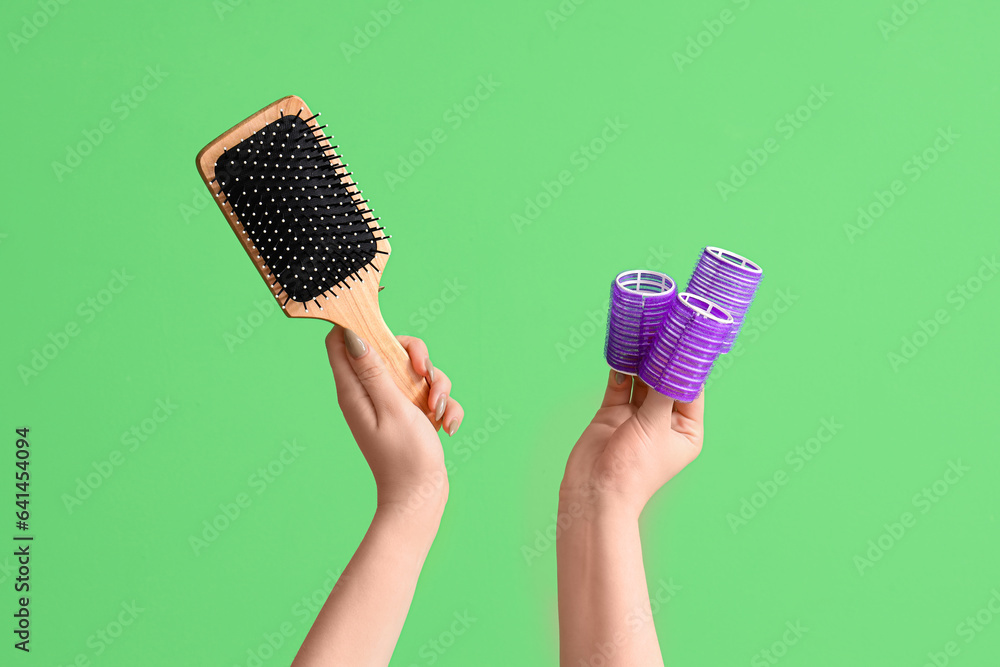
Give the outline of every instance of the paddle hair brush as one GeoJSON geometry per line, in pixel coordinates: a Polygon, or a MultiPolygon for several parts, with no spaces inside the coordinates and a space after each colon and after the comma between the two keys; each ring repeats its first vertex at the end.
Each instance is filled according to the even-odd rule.
{"type": "Polygon", "coordinates": [[[378,303],[379,281],[391,250],[388,240],[343,162],[316,119],[320,114],[313,114],[301,98],[290,95],[271,104],[225,132],[200,151],[196,160],[197,168],[221,210],[286,316],[321,319],[353,330],[380,354],[390,374],[404,394],[439,427],[427,405],[429,384],[413,370],[407,354],[383,320],[378,303]]]}

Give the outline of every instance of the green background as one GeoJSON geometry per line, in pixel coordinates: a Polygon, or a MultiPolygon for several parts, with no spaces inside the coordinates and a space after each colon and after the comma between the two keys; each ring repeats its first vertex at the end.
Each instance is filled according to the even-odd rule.
{"type": "MultiPolygon", "coordinates": [[[[1000,621],[984,608],[999,588],[996,393],[999,286],[991,260],[998,249],[996,168],[1000,7],[984,1],[616,3],[371,1],[349,3],[175,2],[160,7],[117,1],[16,0],[2,5],[6,190],[0,253],[8,278],[3,353],[3,531],[13,533],[14,428],[31,427],[34,639],[30,656],[2,646],[3,664],[194,665],[252,665],[268,635],[290,630],[261,664],[288,664],[312,621],[302,598],[321,599],[360,541],[374,506],[374,483],[337,409],[320,322],[252,315],[270,296],[196,174],[193,157],[213,137],[280,96],[297,93],[322,115],[394,240],[381,307],[393,331],[423,336],[468,414],[455,440],[442,440],[452,468],[449,505],[393,659],[393,665],[552,665],[557,659],[555,549],[546,544],[566,455],[598,403],[607,371],[601,355],[607,289],[616,272],[655,267],[685,281],[702,245],[721,245],[757,260],[766,273],[737,357],[724,358],[709,388],[704,454],[650,503],[643,517],[645,563],[651,591],[680,587],[654,617],[666,660],[671,665],[771,664],[764,655],[796,621],[809,631],[780,658],[781,665],[922,664],[955,641],[951,665],[994,665],[1000,650],[1000,621]],[[189,542],[243,492],[253,501],[201,551],[189,542]],[[897,179],[902,192],[867,229],[857,227],[858,207],[874,209],[897,179]],[[132,601],[143,611],[110,644],[98,638],[132,601]],[[829,441],[803,466],[793,452],[821,435],[829,441]],[[66,503],[88,476],[101,483],[79,505],[66,503]],[[455,613],[477,619],[460,637],[447,636],[455,613]],[[719,193],[734,169],[753,172],[735,192],[719,193]],[[302,449],[288,465],[272,463],[292,440],[302,449]],[[120,462],[106,479],[92,476],[117,450],[120,462]],[[134,451],[122,441],[132,427],[148,431],[134,451]],[[122,269],[131,279],[119,294],[104,290],[122,269]],[[777,148],[761,166],[743,165],[766,145],[777,148]],[[886,529],[907,513],[914,518],[897,539],[886,529]],[[176,406],[163,422],[153,421],[158,399],[176,406]],[[439,128],[446,139],[431,151],[418,148],[439,128]],[[269,465],[281,471],[262,487],[255,471],[269,465]],[[565,169],[566,184],[555,198],[544,196],[565,169]],[[397,183],[402,162],[418,165],[397,183]],[[822,419],[841,425],[830,440],[822,419]]],[[[3,615],[10,620],[15,598],[9,557],[0,570],[3,615]]]]}

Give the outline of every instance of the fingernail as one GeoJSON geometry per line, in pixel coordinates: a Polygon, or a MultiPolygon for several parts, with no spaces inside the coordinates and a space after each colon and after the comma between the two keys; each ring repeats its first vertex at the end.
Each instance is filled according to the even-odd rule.
{"type": "Polygon", "coordinates": [[[450,423],[447,429],[449,436],[453,436],[457,430],[459,423],[457,419],[453,419],[450,423]]]}
{"type": "Polygon", "coordinates": [[[616,372],[615,379],[616,384],[619,385],[623,383],[625,381],[626,377],[623,373],[619,372],[616,372]]]}
{"type": "Polygon", "coordinates": [[[351,356],[356,359],[361,357],[367,352],[367,347],[362,339],[350,329],[344,329],[344,338],[346,349],[351,356]]]}
{"type": "Polygon", "coordinates": [[[428,377],[431,384],[433,384],[435,377],[434,368],[429,358],[428,358],[425,365],[428,371],[428,377]]]}
{"type": "Polygon", "coordinates": [[[435,420],[438,421],[441,419],[445,411],[447,403],[447,395],[442,394],[438,401],[435,413],[435,420]]]}

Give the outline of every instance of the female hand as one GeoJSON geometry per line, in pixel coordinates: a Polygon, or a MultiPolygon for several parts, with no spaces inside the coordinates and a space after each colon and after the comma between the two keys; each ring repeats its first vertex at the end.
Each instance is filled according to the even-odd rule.
{"type": "Polygon", "coordinates": [[[637,517],[647,502],[658,489],[697,457],[701,450],[703,441],[704,392],[692,403],[682,403],[653,391],[639,379],[611,371],[603,403],[570,454],[560,491],[561,500],[582,503],[586,507],[613,506],[637,517]]]}
{"type": "Polygon", "coordinates": [[[557,532],[557,553],[559,585],[560,663],[566,667],[594,663],[599,655],[606,666],[664,665],[654,623],[634,621],[653,618],[643,561],[638,518],[650,496],[700,454],[703,437],[703,394],[691,403],[681,403],[650,390],[641,380],[611,371],[603,403],[570,454],[560,492],[561,531],[557,532]]]}
{"type": "MultiPolygon", "coordinates": [[[[292,664],[298,667],[373,667],[388,665],[413,598],[418,577],[435,537],[449,490],[442,448],[435,429],[422,410],[413,405],[396,386],[379,355],[354,333],[336,326],[325,339],[336,383],[338,402],[352,432],[375,477],[378,493],[378,506],[369,529],[327,599],[292,664]]],[[[462,407],[448,396],[452,385],[445,374],[431,366],[425,344],[418,339],[400,336],[399,340],[408,353],[415,371],[431,382],[429,411],[433,409],[454,434],[463,417],[462,407]]]]}
{"type": "MultiPolygon", "coordinates": [[[[447,498],[448,486],[443,451],[435,429],[426,416],[406,398],[394,383],[378,353],[352,331],[336,326],[326,337],[326,344],[336,383],[338,403],[356,441],[371,469],[376,482],[379,508],[396,506],[413,511],[422,507],[440,512],[447,498]]],[[[407,351],[415,372],[431,381],[428,409],[435,411],[451,436],[461,423],[464,413],[461,405],[449,396],[452,386],[448,376],[431,365],[426,345],[418,337],[398,336],[400,342],[407,351]]]]}

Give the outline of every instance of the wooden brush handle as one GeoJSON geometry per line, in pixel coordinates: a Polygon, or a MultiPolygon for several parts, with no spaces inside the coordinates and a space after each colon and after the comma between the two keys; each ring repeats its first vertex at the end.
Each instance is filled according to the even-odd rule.
{"type": "Polygon", "coordinates": [[[394,381],[408,399],[425,414],[438,430],[442,423],[434,419],[434,411],[428,407],[429,385],[425,378],[419,375],[413,368],[408,354],[386,325],[379,311],[375,308],[369,311],[366,317],[357,319],[350,328],[357,334],[380,355],[394,381]]]}
{"type": "Polygon", "coordinates": [[[200,151],[196,159],[199,172],[225,217],[287,317],[321,319],[352,329],[380,354],[391,376],[406,396],[429,418],[436,428],[442,427],[428,406],[429,384],[413,370],[407,353],[385,324],[379,311],[378,296],[379,282],[391,249],[386,234],[374,235],[382,228],[365,202],[358,187],[346,172],[346,166],[330,144],[305,102],[297,96],[288,96],[274,102],[221,135],[200,151]],[[367,222],[376,246],[368,263],[320,295],[312,295],[308,301],[291,300],[290,293],[272,271],[235,212],[227,197],[222,196],[222,187],[216,175],[216,165],[228,147],[236,146],[270,124],[287,115],[302,118],[313,132],[313,136],[342,184],[350,195],[363,219],[367,222]]]}

